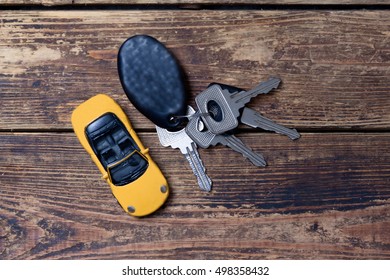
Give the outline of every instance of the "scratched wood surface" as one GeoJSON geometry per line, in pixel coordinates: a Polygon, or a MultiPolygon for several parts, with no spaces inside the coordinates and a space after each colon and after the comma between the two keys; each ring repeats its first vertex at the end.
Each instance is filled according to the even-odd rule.
{"type": "Polygon", "coordinates": [[[155,133],[140,133],[143,142],[151,148],[151,153],[167,177],[172,189],[172,194],[165,207],[148,218],[134,219],[125,215],[112,196],[107,185],[99,179],[100,175],[71,133],[2,133],[1,164],[6,168],[1,175],[2,185],[1,202],[1,257],[6,258],[28,259],[53,258],[181,258],[185,259],[222,258],[240,259],[269,258],[389,258],[390,203],[390,153],[388,147],[390,135],[372,134],[357,135],[348,133],[342,134],[304,133],[301,140],[295,143],[281,137],[268,134],[240,134],[240,138],[265,156],[269,164],[267,168],[260,169],[250,165],[239,155],[227,150],[223,147],[201,151],[202,158],[214,183],[214,190],[209,195],[199,191],[184,158],[179,154],[159,146],[155,133]]]}
{"type": "Polygon", "coordinates": [[[130,7],[133,5],[174,5],[181,6],[185,8],[195,8],[199,5],[252,5],[256,6],[273,5],[352,5],[360,5],[364,6],[375,5],[390,5],[390,0],[324,0],[319,3],[315,0],[263,0],[259,1],[255,0],[130,0],[132,1],[126,0],[2,0],[1,4],[6,5],[33,5],[52,6],[71,5],[75,6],[94,5],[125,5],[130,7]]]}
{"type": "Polygon", "coordinates": [[[203,11],[166,10],[119,11],[115,10],[46,10],[4,10],[0,17],[0,259],[120,259],[127,258],[172,259],[390,259],[390,98],[390,10],[340,10],[275,10],[203,11]],[[279,75],[283,81],[282,87],[269,95],[257,98],[250,103],[251,107],[286,125],[298,128],[302,133],[302,139],[293,142],[282,136],[242,127],[238,131],[238,136],[256,151],[264,155],[268,163],[267,168],[256,168],[239,155],[222,147],[199,151],[214,185],[212,193],[200,192],[188,165],[181,153],[160,146],[152,124],[136,111],[124,96],[117,76],[116,53],[121,43],[128,37],[142,33],[149,34],[165,42],[180,61],[185,72],[190,104],[194,104],[194,96],[214,80],[248,89],[270,75],[279,75]],[[168,179],[173,194],[161,210],[147,218],[135,219],[126,215],[117,204],[93,163],[81,147],[71,129],[70,114],[77,104],[100,92],[107,93],[116,99],[125,110],[145,145],[168,179]]]}
{"type": "Polygon", "coordinates": [[[130,116],[135,128],[154,128],[129,103],[123,93],[117,74],[116,59],[118,48],[129,37],[136,34],[149,34],[165,42],[181,63],[186,74],[188,91],[192,94],[189,99],[189,104],[194,104],[193,97],[210,83],[216,81],[248,89],[271,75],[279,75],[284,83],[279,90],[272,94],[254,99],[250,105],[276,121],[301,129],[344,129],[387,130],[390,123],[390,100],[387,93],[390,86],[389,37],[390,24],[389,11],[227,11],[40,11],[33,12],[17,11],[4,11],[1,15],[2,20],[0,54],[0,82],[2,86],[0,129],[70,129],[69,117],[75,106],[87,98],[99,92],[112,93],[130,116]]]}

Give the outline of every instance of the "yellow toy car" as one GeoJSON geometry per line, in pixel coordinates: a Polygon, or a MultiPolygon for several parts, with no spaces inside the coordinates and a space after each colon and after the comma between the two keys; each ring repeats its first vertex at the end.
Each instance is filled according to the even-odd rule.
{"type": "Polygon", "coordinates": [[[162,173],[150,156],[133,129],[127,117],[119,105],[110,97],[103,94],[99,94],[86,101],[80,105],[73,111],[72,118],[72,122],[73,128],[79,140],[84,148],[88,152],[110,186],[113,194],[121,206],[129,215],[136,216],[144,216],[150,214],[160,208],[166,200],[169,194],[169,188],[166,180],[162,173]]]}

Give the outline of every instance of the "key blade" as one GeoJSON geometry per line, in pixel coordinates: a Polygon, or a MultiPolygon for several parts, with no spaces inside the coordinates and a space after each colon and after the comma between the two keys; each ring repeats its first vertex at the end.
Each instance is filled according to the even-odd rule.
{"type": "Polygon", "coordinates": [[[254,128],[260,128],[269,131],[273,131],[280,134],[288,136],[290,139],[295,140],[299,138],[300,138],[300,134],[298,133],[296,129],[292,129],[288,128],[276,123],[260,114],[252,109],[245,107],[241,115],[240,122],[254,128]]]}
{"type": "Polygon", "coordinates": [[[234,101],[236,103],[247,104],[250,100],[250,99],[260,94],[267,94],[274,89],[278,88],[279,85],[281,81],[278,77],[272,77],[267,80],[268,81],[262,82],[254,88],[250,90],[242,92],[232,94],[231,97],[234,101]]]}
{"type": "Polygon", "coordinates": [[[225,140],[224,141],[226,145],[235,151],[242,154],[245,158],[247,158],[250,162],[256,166],[263,166],[263,167],[267,165],[265,160],[263,156],[259,154],[254,152],[247,146],[238,138],[233,135],[229,135],[225,134],[224,136],[225,140]]]}
{"type": "Polygon", "coordinates": [[[206,173],[206,170],[201,159],[196,147],[194,147],[195,143],[192,143],[193,145],[192,149],[188,148],[187,147],[187,152],[185,155],[185,157],[189,163],[190,166],[195,176],[196,176],[199,187],[204,191],[211,192],[212,182],[210,178],[206,173]]]}

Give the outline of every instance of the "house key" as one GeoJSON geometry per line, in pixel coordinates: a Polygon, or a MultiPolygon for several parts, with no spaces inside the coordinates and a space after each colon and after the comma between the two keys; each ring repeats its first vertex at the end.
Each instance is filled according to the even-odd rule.
{"type": "Polygon", "coordinates": [[[232,93],[228,90],[223,88],[219,85],[215,84],[209,87],[195,98],[195,100],[201,114],[201,118],[208,129],[213,133],[220,134],[236,128],[239,124],[238,119],[240,115],[240,111],[250,100],[252,98],[260,94],[266,94],[278,87],[281,81],[279,78],[272,77],[266,81],[261,83],[251,90],[232,93]]]}
{"type": "MultiPolygon", "coordinates": [[[[203,190],[208,192],[211,190],[212,182],[208,175],[198,152],[196,143],[190,138],[186,132],[185,128],[181,129],[182,130],[172,132],[162,128],[156,126],[157,133],[162,146],[166,147],[170,146],[175,149],[179,148],[182,154],[184,154],[193,172],[197,179],[199,187],[203,190]]],[[[190,107],[188,107],[188,113],[191,114],[195,111],[190,107]]]]}
{"type": "Polygon", "coordinates": [[[219,144],[226,146],[237,152],[241,154],[256,166],[266,166],[266,162],[262,155],[255,152],[243,143],[240,139],[235,136],[231,134],[226,133],[220,134],[215,134],[206,128],[202,122],[201,118],[198,116],[190,119],[185,129],[187,133],[200,147],[205,148],[219,144]]]}

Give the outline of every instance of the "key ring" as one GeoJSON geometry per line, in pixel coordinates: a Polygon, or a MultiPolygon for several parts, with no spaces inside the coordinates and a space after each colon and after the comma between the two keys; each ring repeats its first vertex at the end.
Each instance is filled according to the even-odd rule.
{"type": "Polygon", "coordinates": [[[193,118],[205,116],[209,116],[212,115],[208,112],[202,113],[199,111],[196,112],[192,114],[182,115],[172,116],[169,120],[173,122],[181,119],[187,119],[189,120],[193,118]]]}

